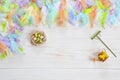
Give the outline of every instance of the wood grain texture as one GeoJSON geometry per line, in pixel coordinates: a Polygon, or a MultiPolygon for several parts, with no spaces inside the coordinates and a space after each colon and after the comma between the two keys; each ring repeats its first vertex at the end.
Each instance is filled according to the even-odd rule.
{"type": "Polygon", "coordinates": [[[46,27],[42,27],[38,28],[45,31],[47,35],[47,42],[43,45],[39,47],[32,46],[29,41],[29,36],[31,32],[31,31],[36,28],[31,26],[32,27],[26,27],[23,33],[22,38],[22,44],[25,49],[25,55],[17,55],[11,56],[6,59],[2,61],[0,61],[0,80],[120,80],[120,76],[119,78],[120,72],[120,35],[119,37],[120,31],[120,27],[107,27],[106,29],[102,29],[98,27],[92,29],[87,27],[82,27],[84,28],[70,26],[61,28],[59,27],[51,27],[53,28],[46,27]],[[93,34],[98,30],[102,30],[102,32],[100,36],[111,48],[116,54],[118,58],[116,58],[107,50],[109,55],[109,59],[105,62],[99,62],[93,63],[92,58],[96,55],[98,51],[102,50],[104,48],[106,49],[98,40],[93,40],[93,41],[90,39],[93,34]]]}

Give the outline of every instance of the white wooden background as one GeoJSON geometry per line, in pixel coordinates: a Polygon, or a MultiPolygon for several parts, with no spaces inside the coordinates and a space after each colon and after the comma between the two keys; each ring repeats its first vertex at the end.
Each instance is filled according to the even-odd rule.
{"type": "Polygon", "coordinates": [[[69,26],[67,27],[54,27],[50,28],[48,27],[40,28],[40,30],[44,30],[46,32],[47,36],[47,42],[43,45],[39,47],[35,47],[30,44],[29,40],[29,36],[30,32],[34,29],[37,29],[34,27],[26,27],[22,37],[22,44],[25,49],[25,55],[17,55],[11,56],[6,59],[2,61],[0,61],[0,80],[120,80],[120,28],[119,26],[113,27],[108,27],[105,29],[101,29],[103,28],[96,27],[92,29],[88,27],[79,27],[69,26]],[[90,39],[93,34],[98,30],[102,30],[101,37],[113,50],[116,53],[117,57],[116,59],[108,50],[109,58],[107,61],[103,62],[93,62],[92,58],[98,54],[96,53],[104,48],[106,48],[97,40],[93,40],[93,41],[90,39]]]}

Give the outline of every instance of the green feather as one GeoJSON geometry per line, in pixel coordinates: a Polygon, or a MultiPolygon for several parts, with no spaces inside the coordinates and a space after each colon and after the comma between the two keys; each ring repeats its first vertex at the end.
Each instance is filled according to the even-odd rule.
{"type": "Polygon", "coordinates": [[[3,53],[0,55],[0,59],[5,59],[7,57],[5,53],[3,53]]]}
{"type": "Polygon", "coordinates": [[[102,27],[104,27],[108,17],[108,11],[104,11],[102,14],[101,19],[101,23],[102,27]]]}
{"type": "Polygon", "coordinates": [[[6,22],[2,22],[2,28],[5,33],[7,30],[7,23],[6,22]]]}

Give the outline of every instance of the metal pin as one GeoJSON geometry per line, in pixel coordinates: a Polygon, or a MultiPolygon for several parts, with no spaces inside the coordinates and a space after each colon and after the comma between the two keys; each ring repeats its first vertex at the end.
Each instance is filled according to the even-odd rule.
{"type": "Polygon", "coordinates": [[[98,31],[95,35],[91,37],[92,40],[96,38],[109,50],[114,56],[115,57],[117,57],[113,51],[108,47],[102,39],[98,36],[101,32],[102,31],[98,31]]]}

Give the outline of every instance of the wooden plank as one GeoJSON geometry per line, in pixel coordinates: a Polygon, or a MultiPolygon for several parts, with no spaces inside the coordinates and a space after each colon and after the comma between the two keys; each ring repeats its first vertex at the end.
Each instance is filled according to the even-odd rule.
{"type": "Polygon", "coordinates": [[[46,69],[40,68],[42,69],[13,69],[9,70],[9,69],[4,70],[0,70],[2,74],[0,75],[0,79],[3,80],[42,80],[40,79],[45,80],[81,80],[79,79],[88,80],[119,80],[120,78],[120,70],[115,70],[111,69],[113,70],[103,69],[46,69]]]}

